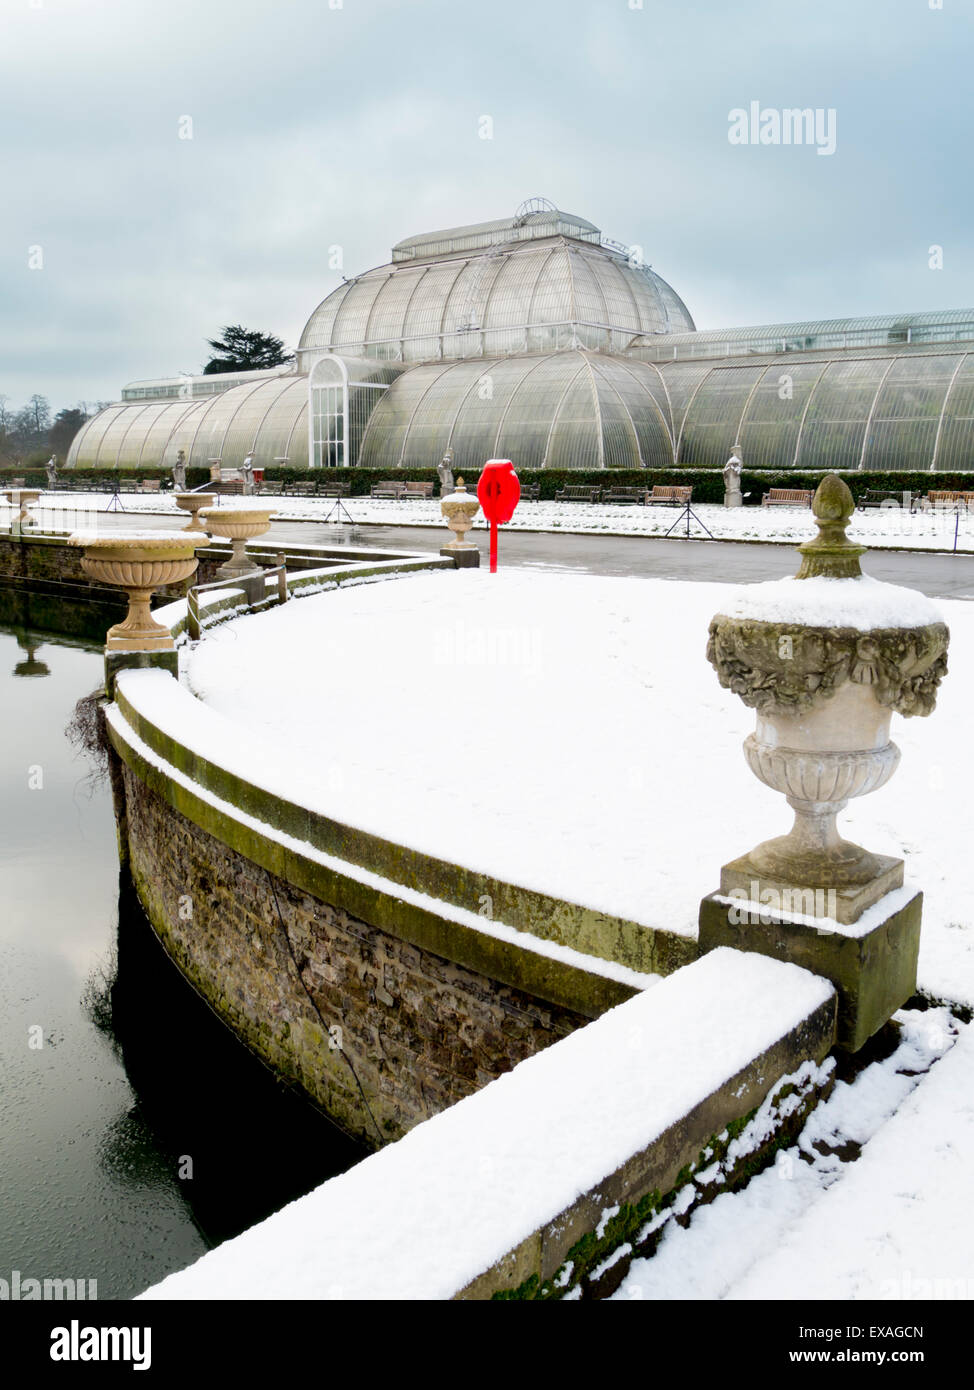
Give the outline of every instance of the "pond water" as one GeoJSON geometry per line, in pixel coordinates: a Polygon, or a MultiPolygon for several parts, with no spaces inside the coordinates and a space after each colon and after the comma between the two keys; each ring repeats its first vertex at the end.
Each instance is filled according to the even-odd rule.
{"type": "Polygon", "coordinates": [[[101,649],[77,634],[91,624],[91,614],[64,613],[61,635],[39,630],[24,596],[0,593],[0,892],[0,1278],[96,1280],[100,1300],[132,1296],[356,1161],[364,1153],[311,1106],[279,1084],[212,1014],[162,952],[119,865],[108,779],[91,780],[92,763],[65,734],[77,701],[101,684],[101,649]]]}

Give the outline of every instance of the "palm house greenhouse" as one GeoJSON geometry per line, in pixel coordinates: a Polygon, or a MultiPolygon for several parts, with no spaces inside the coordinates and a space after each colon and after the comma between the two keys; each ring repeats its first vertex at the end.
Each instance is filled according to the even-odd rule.
{"type": "Polygon", "coordinates": [[[342,283],[311,312],[292,363],[271,370],[134,382],[83,427],[71,445],[67,467],[127,470],[172,465],[181,449],[189,466],[237,466],[250,453],[257,467],[434,468],[449,448],[456,472],[474,472],[490,457],[510,457],[518,468],[576,470],[722,466],[736,443],[749,468],[959,471],[974,467],[974,309],[699,331],[679,294],[626,246],[609,240],[590,222],[534,199],[512,217],[410,237],[394,246],[390,262],[342,283]]]}

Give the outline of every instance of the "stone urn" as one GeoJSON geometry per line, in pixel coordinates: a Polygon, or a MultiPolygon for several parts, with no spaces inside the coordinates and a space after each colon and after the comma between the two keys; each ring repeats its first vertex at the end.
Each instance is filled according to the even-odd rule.
{"type": "Polygon", "coordinates": [[[875,854],[840,837],[835,819],[850,799],[880,789],[894,773],[901,754],[889,737],[892,714],[927,715],[934,709],[938,685],[945,673],[948,630],[933,605],[916,592],[863,577],[859,560],[865,548],[847,540],[846,529],[855,507],[845,482],[831,474],[819,486],[812,504],[820,534],[799,548],[803,560],[795,579],[753,586],[711,622],[707,653],[721,683],[756,711],[756,726],[743,748],[753,775],[785,796],[795,815],[791,832],[760,844],[722,871],[721,889],[788,891],[823,890],[831,909],[826,915],[846,925],[855,922],[867,908],[903,882],[903,861],[875,854]]]}
{"type": "Polygon", "coordinates": [[[475,494],[467,493],[462,475],[456,482],[456,490],[441,499],[440,506],[448,526],[454,534],[454,539],[440,548],[440,554],[454,559],[459,567],[479,567],[480,555],[477,545],[465,539],[473,524],[473,519],[479,510],[479,501],[475,494]]]}
{"type": "Polygon", "coordinates": [[[25,526],[33,524],[34,520],[30,515],[28,508],[39,500],[42,495],[42,491],[22,488],[12,488],[6,490],[6,495],[12,507],[19,508],[19,515],[12,521],[14,525],[25,526]]]}
{"type": "Polygon", "coordinates": [[[200,521],[199,513],[204,508],[211,507],[215,502],[216,494],[203,492],[178,492],[173,495],[177,506],[182,510],[191,514],[189,522],[182,530],[206,535],[206,529],[200,521]]]}
{"type": "Polygon", "coordinates": [[[254,573],[261,568],[246,556],[246,542],[269,531],[275,508],[239,507],[223,506],[203,509],[200,514],[206,521],[207,528],[213,535],[228,539],[232,542],[231,558],[216,570],[216,577],[220,579],[237,579],[254,573]]]}
{"type": "Polygon", "coordinates": [[[206,536],[153,532],[120,532],[101,535],[78,533],[69,538],[69,544],[85,548],[81,563],[83,571],[98,582],[127,590],[129,606],[125,619],[108,630],[105,652],[164,651],[174,649],[171,630],[152,619],[149,600],[156,590],[186,579],[197,570],[196,548],[209,543],[206,536]]]}

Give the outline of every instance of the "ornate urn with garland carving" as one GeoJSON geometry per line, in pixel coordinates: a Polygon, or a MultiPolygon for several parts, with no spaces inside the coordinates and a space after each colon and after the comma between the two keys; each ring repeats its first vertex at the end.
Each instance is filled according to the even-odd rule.
{"type": "Polygon", "coordinates": [[[919,593],[864,577],[859,560],[865,549],[849,540],[845,531],[854,510],[853,497],[842,479],[830,474],[820,485],[812,502],[819,535],[799,548],[803,561],[794,579],[751,586],[711,621],[707,654],[722,684],[756,711],[756,726],[743,748],[753,774],[786,797],[796,816],[790,833],[761,844],[722,870],[720,891],[753,894],[755,888],[830,890],[831,916],[848,925],[903,880],[903,861],[875,854],[840,837],[835,819],[850,799],[881,788],[893,774],[901,755],[889,736],[892,713],[927,716],[934,709],[938,686],[945,673],[949,632],[933,605],[919,593]]]}

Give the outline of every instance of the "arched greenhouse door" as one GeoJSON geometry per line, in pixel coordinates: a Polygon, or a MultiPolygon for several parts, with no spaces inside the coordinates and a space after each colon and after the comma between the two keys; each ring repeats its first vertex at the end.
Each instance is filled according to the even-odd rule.
{"type": "Polygon", "coordinates": [[[331,468],[348,466],[348,433],[347,429],[348,409],[348,375],[344,363],[336,355],[320,358],[312,367],[309,378],[309,468],[331,468]]]}

